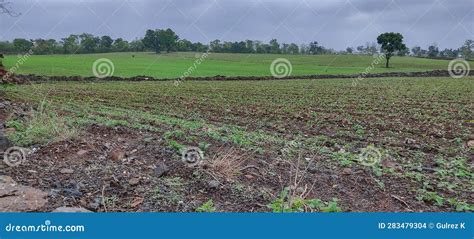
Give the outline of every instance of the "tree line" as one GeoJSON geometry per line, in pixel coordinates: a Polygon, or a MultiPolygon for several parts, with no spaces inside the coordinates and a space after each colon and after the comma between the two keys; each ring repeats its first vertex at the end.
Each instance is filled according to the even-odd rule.
{"type": "MultiPolygon", "coordinates": [[[[172,29],[165,29],[147,30],[143,38],[130,41],[125,40],[121,38],[114,39],[109,36],[96,36],[87,33],[77,34],[72,34],[60,40],[50,39],[29,39],[18,38],[11,41],[0,41],[0,52],[8,54],[19,54],[28,52],[31,49],[34,54],[77,54],[96,53],[119,52],[136,52],[153,51],[157,53],[168,52],[204,52],[208,51],[222,53],[244,53],[277,54],[364,54],[371,55],[381,52],[378,44],[374,43],[368,43],[355,47],[349,47],[342,51],[338,51],[322,46],[316,40],[307,44],[298,45],[294,43],[280,43],[274,38],[267,43],[256,40],[234,41],[235,42],[215,40],[208,44],[204,44],[200,42],[192,42],[186,39],[181,39],[172,29]]],[[[474,40],[467,40],[460,48],[454,49],[447,49],[441,50],[434,44],[430,46],[426,49],[416,46],[411,49],[405,48],[396,52],[395,54],[401,56],[409,55],[421,57],[438,58],[453,58],[461,56],[467,58],[474,58],[474,40]]]]}

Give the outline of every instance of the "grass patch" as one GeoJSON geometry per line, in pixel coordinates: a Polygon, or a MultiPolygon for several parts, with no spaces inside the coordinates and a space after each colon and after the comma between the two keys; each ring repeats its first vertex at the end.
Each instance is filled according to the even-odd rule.
{"type": "MultiPolygon", "coordinates": [[[[18,69],[18,73],[25,74],[79,76],[93,76],[91,69],[95,60],[102,58],[110,59],[115,67],[114,76],[130,77],[140,75],[145,75],[157,78],[173,78],[180,77],[196,60],[194,52],[180,52],[164,54],[145,53],[141,52],[137,53],[121,53],[84,54],[70,55],[33,55],[18,69]]],[[[358,74],[364,71],[374,60],[373,56],[350,55],[339,56],[331,55],[311,55],[257,54],[242,54],[212,53],[206,59],[192,74],[192,76],[213,76],[217,75],[234,76],[258,76],[271,75],[269,67],[275,58],[286,58],[293,64],[293,75],[326,74],[358,74]]],[[[447,69],[449,61],[417,58],[413,57],[400,57],[394,56],[391,60],[392,67],[386,69],[382,63],[376,66],[372,73],[395,71],[425,71],[437,69],[447,69]]],[[[15,64],[17,60],[16,56],[7,56],[3,62],[8,69],[15,64]]]]}
{"type": "Polygon", "coordinates": [[[22,120],[15,119],[7,122],[7,127],[15,128],[14,132],[7,135],[10,140],[16,144],[22,146],[35,145],[33,144],[44,145],[50,143],[74,138],[78,134],[78,130],[74,127],[68,124],[66,120],[48,107],[48,103],[42,101],[37,110],[32,110],[26,118],[22,120]]]}

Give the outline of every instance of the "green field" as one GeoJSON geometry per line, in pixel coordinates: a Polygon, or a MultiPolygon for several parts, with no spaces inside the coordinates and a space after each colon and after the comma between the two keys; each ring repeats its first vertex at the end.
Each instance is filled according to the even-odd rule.
{"type": "MultiPolygon", "coordinates": [[[[115,67],[114,76],[122,76],[127,77],[143,75],[159,78],[173,78],[180,77],[187,70],[194,65],[199,56],[197,53],[173,53],[165,54],[143,53],[107,53],[105,54],[61,55],[34,55],[29,58],[21,65],[16,73],[28,74],[70,76],[76,75],[85,76],[93,76],[92,68],[94,61],[103,57],[111,60],[115,67]]],[[[292,64],[293,70],[291,75],[332,74],[359,74],[372,64],[375,59],[371,56],[345,55],[318,55],[314,56],[308,55],[237,54],[211,53],[202,63],[197,65],[192,76],[213,76],[217,75],[232,76],[271,76],[270,69],[271,62],[278,58],[287,58],[292,64]]],[[[449,60],[437,60],[407,57],[393,57],[391,61],[392,67],[388,69],[384,67],[384,62],[378,64],[372,73],[392,71],[408,72],[413,71],[426,71],[436,69],[447,69],[449,60]]],[[[4,63],[8,69],[17,62],[16,56],[7,56],[4,63]]]]}
{"type": "MultiPolygon", "coordinates": [[[[277,197],[283,187],[292,185],[295,164],[302,172],[297,187],[313,189],[300,200],[303,206],[287,210],[324,211],[473,211],[472,191],[473,181],[471,150],[465,145],[472,135],[474,110],[472,106],[473,77],[463,79],[441,78],[388,78],[363,80],[355,87],[346,79],[217,82],[209,81],[188,81],[176,87],[172,82],[99,82],[94,83],[62,82],[13,86],[6,88],[6,97],[16,102],[38,103],[45,102],[40,111],[47,111],[32,120],[11,119],[6,125],[17,130],[8,137],[23,145],[37,144],[42,145],[50,141],[49,126],[60,132],[64,124],[86,131],[78,135],[79,139],[62,141],[42,149],[37,158],[14,172],[24,172],[28,169],[44,173],[41,178],[55,178],[62,167],[77,167],[74,179],[88,185],[88,191],[104,193],[100,178],[117,178],[121,185],[128,185],[129,177],[138,175],[145,180],[133,193],[143,198],[148,210],[179,211],[179,201],[190,202],[197,197],[204,202],[212,200],[220,211],[258,211],[279,210],[277,197]],[[211,164],[207,169],[193,170],[181,164],[179,150],[186,146],[200,146],[211,164]],[[104,159],[106,152],[105,144],[124,146],[133,153],[133,161],[116,162],[104,159]],[[166,177],[157,179],[148,165],[153,165],[159,160],[175,166],[166,177]],[[380,161],[370,167],[358,161],[363,150],[368,148],[378,153],[380,161]],[[217,178],[222,184],[221,189],[207,191],[207,181],[217,178]],[[81,147],[92,151],[83,161],[74,156],[81,147]],[[213,167],[212,162],[218,161],[224,152],[227,167],[213,167]],[[323,200],[321,206],[311,208],[304,205],[314,198],[323,200]],[[241,165],[257,165],[259,171],[238,171],[241,165]],[[54,164],[50,164],[50,157],[58,158],[54,164]],[[302,171],[310,167],[316,168],[309,172],[302,171]]],[[[105,196],[114,198],[113,207],[109,205],[108,210],[130,210],[129,187],[120,194],[113,187],[105,191],[105,196]]],[[[54,180],[44,180],[42,187],[49,188],[54,180]]],[[[79,203],[84,206],[92,199],[85,196],[79,203]]]]}

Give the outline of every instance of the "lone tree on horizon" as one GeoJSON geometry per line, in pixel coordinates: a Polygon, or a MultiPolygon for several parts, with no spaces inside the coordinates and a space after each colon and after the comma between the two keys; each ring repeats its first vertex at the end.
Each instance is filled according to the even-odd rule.
{"type": "Polygon", "coordinates": [[[405,50],[407,48],[405,44],[403,42],[403,36],[399,33],[389,32],[391,33],[384,33],[378,36],[377,39],[377,43],[382,45],[381,46],[382,51],[385,55],[386,61],[386,68],[389,68],[389,63],[390,59],[396,52],[405,50]]]}

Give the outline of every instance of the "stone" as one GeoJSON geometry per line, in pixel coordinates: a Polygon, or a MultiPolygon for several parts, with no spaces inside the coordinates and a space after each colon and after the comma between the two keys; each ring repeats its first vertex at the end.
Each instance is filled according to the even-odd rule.
{"type": "Polygon", "coordinates": [[[310,161],[308,164],[307,170],[309,170],[307,171],[311,173],[315,173],[319,172],[318,166],[314,161],[310,161]]]}
{"type": "Polygon", "coordinates": [[[469,140],[467,144],[469,148],[474,148],[474,140],[469,140]]]}
{"type": "Polygon", "coordinates": [[[83,193],[78,190],[80,189],[74,188],[63,188],[61,191],[62,194],[69,197],[79,198],[83,196],[83,193]]]}
{"type": "Polygon", "coordinates": [[[212,180],[208,182],[209,187],[212,189],[217,189],[219,187],[220,183],[216,180],[212,180]]]}
{"type": "Polygon", "coordinates": [[[2,153],[1,157],[0,158],[3,159],[3,152],[4,152],[9,148],[13,146],[11,142],[5,137],[2,134],[1,136],[1,131],[0,134],[0,153],[2,153]]]}
{"type": "Polygon", "coordinates": [[[169,167],[164,163],[161,163],[159,164],[155,167],[154,172],[155,176],[160,177],[164,175],[169,171],[169,167]]]}
{"type": "Polygon", "coordinates": [[[94,210],[95,210],[99,209],[100,205],[101,207],[102,201],[101,197],[95,197],[93,201],[90,204],[89,202],[89,207],[93,209],[94,210]]]}
{"type": "Polygon", "coordinates": [[[75,154],[78,156],[82,156],[88,153],[88,151],[86,150],[80,149],[82,150],[80,150],[75,154]]]}
{"type": "Polygon", "coordinates": [[[60,173],[65,174],[73,174],[74,172],[74,170],[72,169],[64,168],[60,170],[60,173]]]}
{"type": "Polygon", "coordinates": [[[19,185],[10,177],[6,176],[0,176],[0,212],[25,212],[38,211],[46,205],[47,201],[47,193],[35,188],[27,186],[19,185]]]}
{"type": "Polygon", "coordinates": [[[137,197],[135,198],[134,199],[131,204],[131,207],[134,208],[138,206],[143,203],[144,199],[145,198],[137,197]]]}
{"type": "Polygon", "coordinates": [[[255,177],[249,174],[247,174],[243,176],[248,179],[252,179],[255,177]]]}
{"type": "Polygon", "coordinates": [[[80,207],[59,207],[52,211],[53,212],[70,213],[85,213],[92,212],[88,210],[80,207]]]}
{"type": "Polygon", "coordinates": [[[120,161],[126,157],[125,153],[122,149],[118,148],[117,148],[113,150],[112,150],[110,154],[109,155],[110,159],[112,159],[114,161],[120,161]]]}
{"type": "Polygon", "coordinates": [[[344,168],[342,172],[344,174],[349,175],[347,174],[352,174],[352,169],[350,168],[344,168]]]}
{"type": "Polygon", "coordinates": [[[136,186],[137,185],[140,183],[140,178],[133,178],[129,180],[129,184],[132,186],[136,186]]]}
{"type": "Polygon", "coordinates": [[[16,182],[9,176],[4,175],[0,175],[0,184],[4,183],[5,184],[16,184],[16,182]]]}

